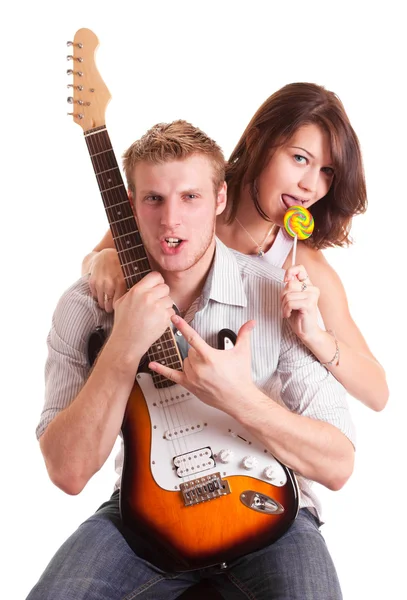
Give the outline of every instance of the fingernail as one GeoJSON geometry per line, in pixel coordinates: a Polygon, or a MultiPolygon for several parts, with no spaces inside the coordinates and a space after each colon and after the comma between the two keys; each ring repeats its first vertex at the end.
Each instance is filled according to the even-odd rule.
{"type": "Polygon", "coordinates": [[[177,315],[173,315],[172,318],[172,322],[174,323],[178,323],[180,321],[180,317],[177,315]]]}

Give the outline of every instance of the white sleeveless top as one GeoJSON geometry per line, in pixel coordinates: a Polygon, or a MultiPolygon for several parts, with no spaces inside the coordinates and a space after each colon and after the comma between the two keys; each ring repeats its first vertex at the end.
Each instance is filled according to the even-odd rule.
{"type": "Polygon", "coordinates": [[[265,261],[277,267],[282,268],[285,261],[293,246],[294,240],[291,236],[289,236],[283,228],[279,228],[279,230],[273,244],[267,252],[260,259],[265,261]]]}

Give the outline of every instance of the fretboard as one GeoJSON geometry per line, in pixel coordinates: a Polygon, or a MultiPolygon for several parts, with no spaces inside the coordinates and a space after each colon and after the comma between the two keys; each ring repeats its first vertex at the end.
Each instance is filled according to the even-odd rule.
{"type": "MultiPolygon", "coordinates": [[[[134,217],[132,207],[115,156],[106,127],[103,126],[84,132],[86,142],[113,237],[128,290],[152,270],[151,269],[139,231],[134,217]]],[[[169,327],[164,333],[150,348],[147,354],[149,359],[166,365],[174,369],[181,370],[182,367],[177,348],[171,329],[169,327]]],[[[151,372],[155,386],[161,388],[171,386],[173,382],[155,373],[151,372]]]]}

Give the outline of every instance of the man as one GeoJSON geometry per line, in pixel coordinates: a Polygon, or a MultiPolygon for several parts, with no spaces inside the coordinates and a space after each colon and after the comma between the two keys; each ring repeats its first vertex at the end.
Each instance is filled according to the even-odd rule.
{"type": "Polygon", "coordinates": [[[115,303],[114,322],[112,316],[99,309],[84,278],[65,292],[55,311],[50,335],[45,407],[37,431],[50,479],[68,494],[78,494],[106,460],[120,432],[127,403],[140,361],[150,347],[166,331],[170,319],[191,345],[182,373],[152,361],[149,368],[179,383],[206,403],[227,413],[254,435],[276,458],[300,475],[301,499],[299,515],[287,533],[270,546],[231,562],[226,568],[212,567],[186,573],[167,573],[160,568],[156,550],[143,538],[126,529],[120,519],[117,492],[64,543],[29,596],[29,599],[174,598],[202,577],[209,577],[227,598],[337,599],[342,597],[334,567],[319,530],[319,505],[309,485],[314,480],[334,490],[341,489],[353,470],[353,431],[343,389],[298,340],[280,314],[281,278],[277,269],[230,250],[215,238],[215,217],[225,209],[224,159],[220,148],[202,132],[184,121],[154,126],[124,154],[124,166],[137,223],[153,270],[115,303]],[[98,325],[110,334],[90,374],[86,353],[87,340],[98,325]],[[215,349],[217,332],[225,326],[238,333],[235,347],[227,351],[215,349]],[[271,398],[274,372],[280,375],[284,407],[271,398]],[[174,303],[186,320],[174,314],[174,303]]]}

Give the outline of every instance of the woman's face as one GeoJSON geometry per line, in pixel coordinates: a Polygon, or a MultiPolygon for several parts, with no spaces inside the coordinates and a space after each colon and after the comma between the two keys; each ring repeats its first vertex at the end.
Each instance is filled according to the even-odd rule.
{"type": "Polygon", "coordinates": [[[332,183],[334,174],[328,134],[315,124],[309,124],[299,128],[287,143],[278,148],[257,180],[258,197],[260,205],[273,222],[282,225],[284,215],[287,209],[294,205],[299,205],[308,208],[327,194],[332,183]]]}

